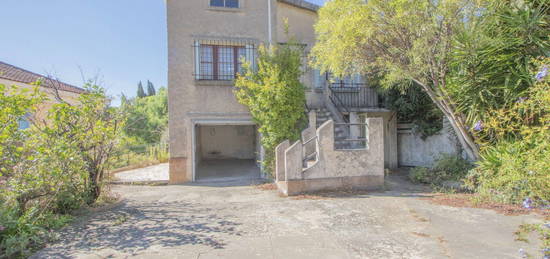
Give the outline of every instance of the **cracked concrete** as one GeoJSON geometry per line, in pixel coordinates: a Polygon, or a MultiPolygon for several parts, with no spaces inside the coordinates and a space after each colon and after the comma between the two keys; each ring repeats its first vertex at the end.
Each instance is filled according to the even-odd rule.
{"type": "Polygon", "coordinates": [[[110,210],[93,214],[89,218],[64,229],[61,240],[37,253],[33,258],[202,258],[376,258],[519,258],[518,249],[522,248],[537,256],[537,245],[514,241],[513,233],[521,223],[539,222],[538,218],[532,215],[516,216],[504,216],[490,210],[448,207],[430,203],[422,188],[408,184],[399,177],[393,176],[387,180],[388,190],[384,192],[348,195],[330,194],[309,199],[285,198],[279,197],[275,191],[267,191],[251,186],[232,184],[204,183],[188,185],[154,186],[114,186],[113,190],[124,198],[123,202],[110,210]]]}

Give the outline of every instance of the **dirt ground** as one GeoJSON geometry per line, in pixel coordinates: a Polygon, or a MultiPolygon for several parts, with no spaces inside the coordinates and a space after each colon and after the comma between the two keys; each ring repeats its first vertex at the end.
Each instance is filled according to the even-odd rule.
{"type": "Polygon", "coordinates": [[[432,201],[432,196],[425,187],[410,184],[399,175],[387,176],[387,191],[368,193],[344,192],[307,195],[290,198],[279,196],[276,190],[266,185],[260,187],[238,182],[159,186],[115,185],[112,190],[122,197],[122,201],[111,209],[95,213],[63,230],[59,241],[36,254],[33,258],[202,258],[417,258],[521,258],[519,248],[535,256],[540,256],[538,244],[515,241],[514,233],[520,224],[542,222],[541,216],[532,214],[508,216],[489,209],[445,206],[432,201]]]}

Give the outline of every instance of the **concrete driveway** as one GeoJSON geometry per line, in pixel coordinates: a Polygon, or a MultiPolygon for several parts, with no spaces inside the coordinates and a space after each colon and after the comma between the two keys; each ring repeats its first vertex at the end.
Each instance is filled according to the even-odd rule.
{"type": "Polygon", "coordinates": [[[536,216],[505,216],[490,210],[450,207],[432,204],[425,198],[421,188],[409,184],[397,176],[387,179],[388,191],[376,193],[349,195],[335,195],[295,198],[279,197],[275,190],[265,190],[252,186],[241,186],[237,184],[203,183],[199,185],[157,186],[114,186],[114,191],[123,197],[123,202],[110,210],[93,214],[87,219],[63,230],[61,240],[36,254],[34,258],[201,258],[376,258],[520,258],[519,248],[538,256],[537,245],[514,241],[514,232],[521,223],[539,222],[536,216]]]}

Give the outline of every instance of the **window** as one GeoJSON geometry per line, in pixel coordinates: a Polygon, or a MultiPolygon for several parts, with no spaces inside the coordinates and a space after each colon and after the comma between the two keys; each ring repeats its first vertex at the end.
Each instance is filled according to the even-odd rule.
{"type": "Polygon", "coordinates": [[[210,0],[210,6],[215,7],[236,8],[239,8],[239,0],[210,0]]]}
{"type": "Polygon", "coordinates": [[[196,78],[200,80],[234,80],[237,72],[242,72],[242,59],[247,57],[247,48],[244,46],[229,46],[213,45],[199,44],[199,55],[198,66],[199,64],[198,74],[196,78]]]}
{"type": "Polygon", "coordinates": [[[321,73],[319,69],[313,69],[313,82],[314,88],[320,89],[324,88],[325,84],[326,77],[326,73],[322,74],[321,73]]]}
{"type": "Polygon", "coordinates": [[[364,81],[362,76],[358,74],[355,74],[351,76],[347,76],[343,78],[336,77],[331,73],[327,73],[326,77],[328,81],[330,81],[333,87],[359,87],[364,84],[364,81]]]}
{"type": "Polygon", "coordinates": [[[19,118],[18,123],[18,127],[20,130],[24,130],[25,129],[30,128],[29,114],[26,114],[26,115],[19,118]]]}

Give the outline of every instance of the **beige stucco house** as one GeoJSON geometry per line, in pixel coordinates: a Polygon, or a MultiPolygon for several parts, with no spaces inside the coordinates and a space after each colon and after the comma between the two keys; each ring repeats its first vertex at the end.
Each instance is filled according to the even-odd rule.
{"type": "MultiPolygon", "coordinates": [[[[284,32],[286,20],[289,26],[289,35],[306,45],[306,53],[315,43],[314,25],[316,21],[318,6],[301,0],[167,0],[169,121],[170,145],[170,183],[182,183],[211,178],[240,175],[261,177],[257,161],[261,160],[262,152],[256,127],[246,107],[239,104],[233,93],[233,79],[239,70],[241,57],[254,62],[257,47],[261,44],[281,44],[288,41],[284,32]]],[[[369,153],[383,153],[378,159],[388,167],[395,167],[397,162],[394,150],[397,143],[392,143],[395,138],[395,117],[392,112],[382,107],[382,102],[375,91],[368,87],[368,81],[360,75],[340,80],[310,68],[304,63],[305,74],[302,79],[307,88],[307,109],[314,118],[309,122],[315,124],[309,132],[315,136],[315,129],[330,119],[335,124],[323,127],[323,135],[335,138],[332,142],[339,149],[357,149],[366,148],[366,144],[356,140],[375,136],[366,131],[367,118],[380,117],[381,121],[375,121],[378,128],[374,132],[381,134],[376,145],[377,150],[369,153]],[[327,129],[334,130],[333,135],[326,133],[327,129]],[[354,137],[353,142],[345,142],[354,137]]]]}
{"type": "Polygon", "coordinates": [[[16,85],[17,86],[24,89],[34,89],[39,81],[38,90],[43,93],[45,98],[44,102],[39,105],[34,113],[29,115],[25,118],[20,118],[20,128],[26,128],[30,126],[30,120],[41,121],[46,120],[47,112],[53,104],[58,103],[56,95],[68,103],[75,104],[80,94],[85,93],[84,89],[38,74],[0,61],[0,84],[8,86],[16,85]]]}

